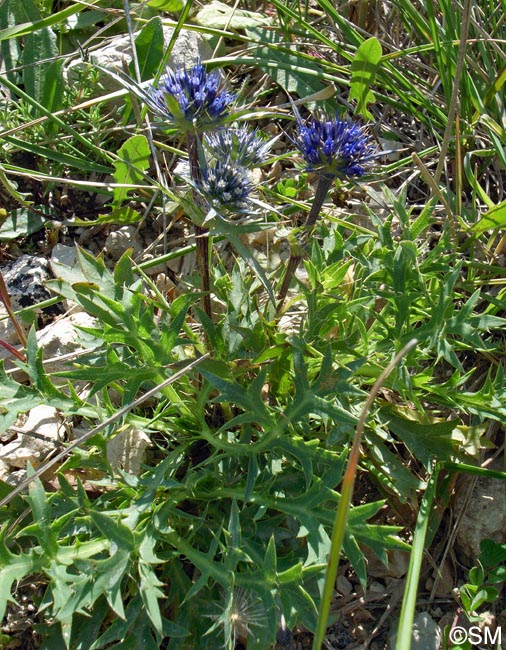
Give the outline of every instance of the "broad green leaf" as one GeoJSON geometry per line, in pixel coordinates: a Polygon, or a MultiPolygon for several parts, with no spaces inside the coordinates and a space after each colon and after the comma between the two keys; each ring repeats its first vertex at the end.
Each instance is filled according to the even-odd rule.
{"type": "Polygon", "coordinates": [[[500,544],[488,539],[483,539],[480,544],[480,553],[479,558],[485,568],[494,568],[506,563],[506,543],[500,544]]]}
{"type": "MultiPolygon", "coordinates": [[[[139,66],[140,81],[144,81],[155,76],[159,69],[164,57],[164,35],[162,21],[157,15],[145,24],[135,39],[135,44],[137,59],[139,66]]],[[[128,124],[131,116],[131,98],[127,96],[122,118],[122,124],[128,124]]],[[[129,72],[132,79],[136,79],[136,72],[134,62],[129,63],[129,72]]],[[[174,4],[179,2],[179,0],[173,0],[174,4]]]]}
{"type": "MultiPolygon", "coordinates": [[[[40,12],[36,4],[33,0],[9,0],[1,3],[3,7],[7,7],[8,10],[13,12],[15,22],[9,24],[10,26],[0,31],[0,42],[11,39],[15,36],[23,36],[60,23],[77,13],[93,5],[97,4],[100,0],[89,0],[84,4],[77,1],[59,12],[52,12],[51,15],[41,19],[40,12]]],[[[100,12],[100,18],[103,19],[103,12],[100,12]]],[[[2,27],[4,23],[0,23],[2,27]]]]}
{"type": "Polygon", "coordinates": [[[181,0],[148,0],[147,5],[152,8],[157,10],[169,13],[175,13],[179,12],[183,8],[184,4],[181,0]]]}
{"type": "Polygon", "coordinates": [[[271,23],[272,19],[261,13],[239,9],[230,6],[217,0],[212,0],[210,3],[205,5],[199,12],[196,17],[196,22],[205,27],[211,27],[217,29],[223,29],[227,28],[236,29],[245,29],[260,25],[266,25],[271,23]]]}
{"type": "MultiPolygon", "coordinates": [[[[290,95],[296,95],[302,99],[320,93],[327,88],[331,89],[329,95],[333,94],[331,82],[323,82],[323,69],[313,60],[309,61],[296,51],[288,48],[280,36],[273,30],[253,26],[247,29],[247,35],[255,41],[272,45],[272,47],[260,46],[253,52],[256,66],[266,73],[290,95]]],[[[326,110],[334,112],[337,108],[337,104],[328,96],[325,106],[326,110]]]]}
{"type": "Polygon", "coordinates": [[[504,229],[506,226],[506,201],[504,201],[488,210],[476,223],[471,226],[471,230],[477,233],[480,233],[491,230],[504,229]]]}
{"type": "Polygon", "coordinates": [[[86,10],[68,16],[65,20],[65,26],[70,32],[75,31],[77,32],[86,30],[91,27],[104,20],[104,15],[102,11],[90,10],[86,10]]]}
{"type": "Polygon", "coordinates": [[[135,40],[135,44],[140,70],[140,75],[141,81],[151,78],[156,74],[163,58],[164,50],[164,36],[162,22],[158,16],[150,20],[142,29],[137,36],[135,40]]]}
{"type": "Polygon", "coordinates": [[[26,208],[20,208],[15,210],[11,210],[8,215],[2,223],[0,227],[0,242],[12,241],[18,238],[26,237],[41,230],[49,219],[49,211],[45,206],[39,206],[38,210],[48,213],[48,217],[46,218],[30,209],[26,208]]]}
{"type": "MultiPolygon", "coordinates": [[[[127,140],[118,151],[118,159],[114,164],[115,169],[114,176],[116,183],[128,185],[138,185],[144,183],[144,173],[149,166],[150,154],[150,148],[146,137],[142,135],[134,135],[127,140]]],[[[115,187],[113,203],[114,208],[118,208],[127,197],[129,191],[129,187],[115,187]]]]}
{"type": "Polygon", "coordinates": [[[382,49],[380,43],[376,38],[372,37],[362,43],[356,52],[353,60],[351,64],[351,77],[349,101],[357,101],[355,110],[355,114],[360,116],[367,120],[373,120],[374,118],[366,106],[376,100],[370,88],[374,82],[379,63],[382,55],[382,49]]]}
{"type": "Polygon", "coordinates": [[[384,409],[382,413],[389,428],[399,440],[403,441],[414,456],[428,468],[434,459],[442,460],[457,456],[456,443],[452,436],[457,423],[453,421],[423,424],[397,416],[389,409],[384,409]]]}
{"type": "MultiPolygon", "coordinates": [[[[57,60],[49,62],[44,72],[44,80],[40,100],[41,104],[53,112],[60,110],[63,106],[64,92],[65,88],[62,71],[63,67],[63,60],[57,60]]],[[[49,124],[55,133],[57,130],[57,125],[53,123],[49,124]]]]}
{"type": "Polygon", "coordinates": [[[55,66],[51,59],[59,54],[55,34],[51,29],[46,27],[36,32],[26,35],[23,50],[23,82],[25,91],[34,99],[50,111],[54,110],[53,106],[46,106],[43,100],[50,100],[61,104],[61,94],[55,98],[56,86],[62,87],[58,77],[61,73],[61,66],[55,66]],[[47,84],[51,85],[49,89],[45,89],[47,84]]]}
{"type": "Polygon", "coordinates": [[[29,28],[41,18],[40,12],[34,0],[6,0],[0,3],[0,50],[3,64],[2,68],[4,72],[1,74],[6,74],[10,81],[16,84],[20,82],[20,72],[17,70],[22,53],[22,48],[19,40],[14,37],[20,30],[24,26],[29,28]]]}
{"type": "Polygon", "coordinates": [[[469,572],[469,578],[470,582],[474,585],[479,586],[483,585],[485,579],[483,567],[479,566],[474,566],[476,567],[471,568],[469,572]]]}

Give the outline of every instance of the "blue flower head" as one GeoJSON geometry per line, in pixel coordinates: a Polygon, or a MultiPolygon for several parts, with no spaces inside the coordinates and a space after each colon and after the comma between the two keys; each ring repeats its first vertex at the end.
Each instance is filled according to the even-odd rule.
{"type": "Polygon", "coordinates": [[[223,128],[211,133],[205,135],[204,140],[204,144],[209,153],[218,160],[226,160],[233,164],[241,167],[250,168],[256,167],[264,163],[274,140],[268,141],[259,135],[257,131],[251,131],[245,127],[235,128],[223,128]]]}
{"type": "Polygon", "coordinates": [[[152,86],[148,91],[146,102],[153,112],[160,117],[170,123],[185,129],[192,128],[202,128],[218,121],[225,113],[228,107],[236,99],[234,95],[222,89],[220,72],[216,70],[208,72],[202,64],[199,62],[190,68],[182,68],[175,70],[168,69],[160,79],[156,87],[152,86]]]}
{"type": "Polygon", "coordinates": [[[367,172],[377,154],[376,148],[371,138],[365,131],[364,127],[349,121],[343,121],[338,118],[330,119],[323,121],[311,116],[305,123],[298,119],[299,132],[295,143],[308,166],[308,170],[320,172],[331,177],[360,177],[367,172]]]}
{"type": "Polygon", "coordinates": [[[184,180],[204,199],[206,208],[208,212],[204,219],[204,223],[210,223],[216,216],[225,221],[232,220],[236,221],[240,215],[247,216],[254,214],[253,204],[257,202],[252,197],[254,186],[250,177],[250,172],[246,168],[237,166],[227,160],[213,159],[203,159],[201,160],[200,173],[197,178],[193,178],[188,163],[182,164],[179,173],[184,180]]]}
{"type": "Polygon", "coordinates": [[[253,189],[253,185],[246,170],[221,160],[212,160],[202,171],[202,176],[197,182],[198,189],[205,197],[211,207],[221,216],[233,213],[239,213],[248,211],[249,197],[253,189]]]}

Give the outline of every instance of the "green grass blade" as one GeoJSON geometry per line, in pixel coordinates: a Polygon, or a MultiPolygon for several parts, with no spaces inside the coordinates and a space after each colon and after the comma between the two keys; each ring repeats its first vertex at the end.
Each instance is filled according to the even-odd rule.
{"type": "Polygon", "coordinates": [[[402,604],[395,650],[411,650],[412,630],[420,572],[431,510],[435,497],[436,489],[440,466],[436,464],[431,475],[419,509],[410,559],[404,596],[402,604]]]}

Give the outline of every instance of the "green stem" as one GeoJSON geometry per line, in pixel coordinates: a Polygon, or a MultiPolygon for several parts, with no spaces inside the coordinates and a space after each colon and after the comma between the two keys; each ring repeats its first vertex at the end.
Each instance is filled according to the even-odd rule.
{"type": "MultiPolygon", "coordinates": [[[[209,319],[212,320],[212,312],[210,292],[210,278],[209,261],[210,241],[208,229],[194,223],[195,240],[197,261],[197,268],[201,278],[202,302],[202,309],[209,319]]],[[[193,181],[198,183],[202,175],[199,159],[200,134],[196,133],[187,133],[188,152],[190,167],[190,173],[193,181]]],[[[196,204],[201,206],[205,209],[202,198],[194,188],[193,193],[193,198],[196,204]]]]}
{"type": "Polygon", "coordinates": [[[430,515],[436,494],[437,481],[441,467],[441,464],[435,464],[421,503],[417,518],[408,571],[406,579],[404,596],[402,604],[395,650],[410,650],[411,646],[413,624],[418,585],[430,515]]]}
{"type": "Polygon", "coordinates": [[[358,465],[361,453],[361,442],[367,416],[374,401],[383,383],[402,358],[416,345],[417,340],[413,339],[398,352],[378,378],[373,386],[361,412],[355,432],[354,438],[342,484],[341,496],[336,513],[326,574],[315,635],[313,641],[312,650],[321,650],[325,634],[330,607],[337,575],[338,566],[350,508],[358,465]]]}
{"type": "Polygon", "coordinates": [[[25,349],[26,347],[27,341],[25,333],[22,327],[16,318],[12,307],[10,299],[4,279],[2,274],[0,271],[0,299],[3,303],[15,329],[20,342],[25,349]]]}
{"type": "Polygon", "coordinates": [[[288,261],[282,284],[278,293],[277,315],[281,312],[291,281],[303,257],[304,253],[311,230],[316,222],[328,192],[334,180],[333,176],[322,175],[319,179],[314,199],[304,225],[301,238],[296,247],[292,252],[288,261]]]}

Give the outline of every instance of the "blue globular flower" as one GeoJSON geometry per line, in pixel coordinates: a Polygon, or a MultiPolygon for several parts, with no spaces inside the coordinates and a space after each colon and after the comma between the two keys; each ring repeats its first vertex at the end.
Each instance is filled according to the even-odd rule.
{"type": "Polygon", "coordinates": [[[223,219],[235,218],[239,214],[246,214],[254,212],[251,205],[250,196],[253,191],[254,187],[248,170],[224,160],[212,160],[201,166],[199,177],[195,179],[190,176],[187,165],[181,170],[181,174],[206,202],[209,212],[204,221],[208,221],[217,216],[223,219]]]}
{"type": "Polygon", "coordinates": [[[204,136],[204,144],[210,155],[218,159],[227,160],[234,165],[247,168],[251,168],[256,167],[264,163],[274,140],[268,141],[255,130],[251,131],[245,127],[237,128],[221,128],[204,136]]]}
{"type": "Polygon", "coordinates": [[[312,117],[304,122],[298,119],[299,132],[295,143],[307,164],[308,170],[320,172],[328,177],[361,177],[368,171],[378,154],[375,146],[370,136],[366,133],[365,128],[350,121],[343,121],[338,118],[323,120],[312,117]]]}
{"type": "Polygon", "coordinates": [[[235,95],[223,89],[220,72],[216,70],[208,72],[203,64],[199,62],[190,68],[182,68],[175,70],[167,69],[160,79],[157,85],[149,88],[144,98],[150,109],[158,116],[170,123],[183,128],[202,128],[216,122],[225,115],[228,106],[235,100],[235,95]]]}

